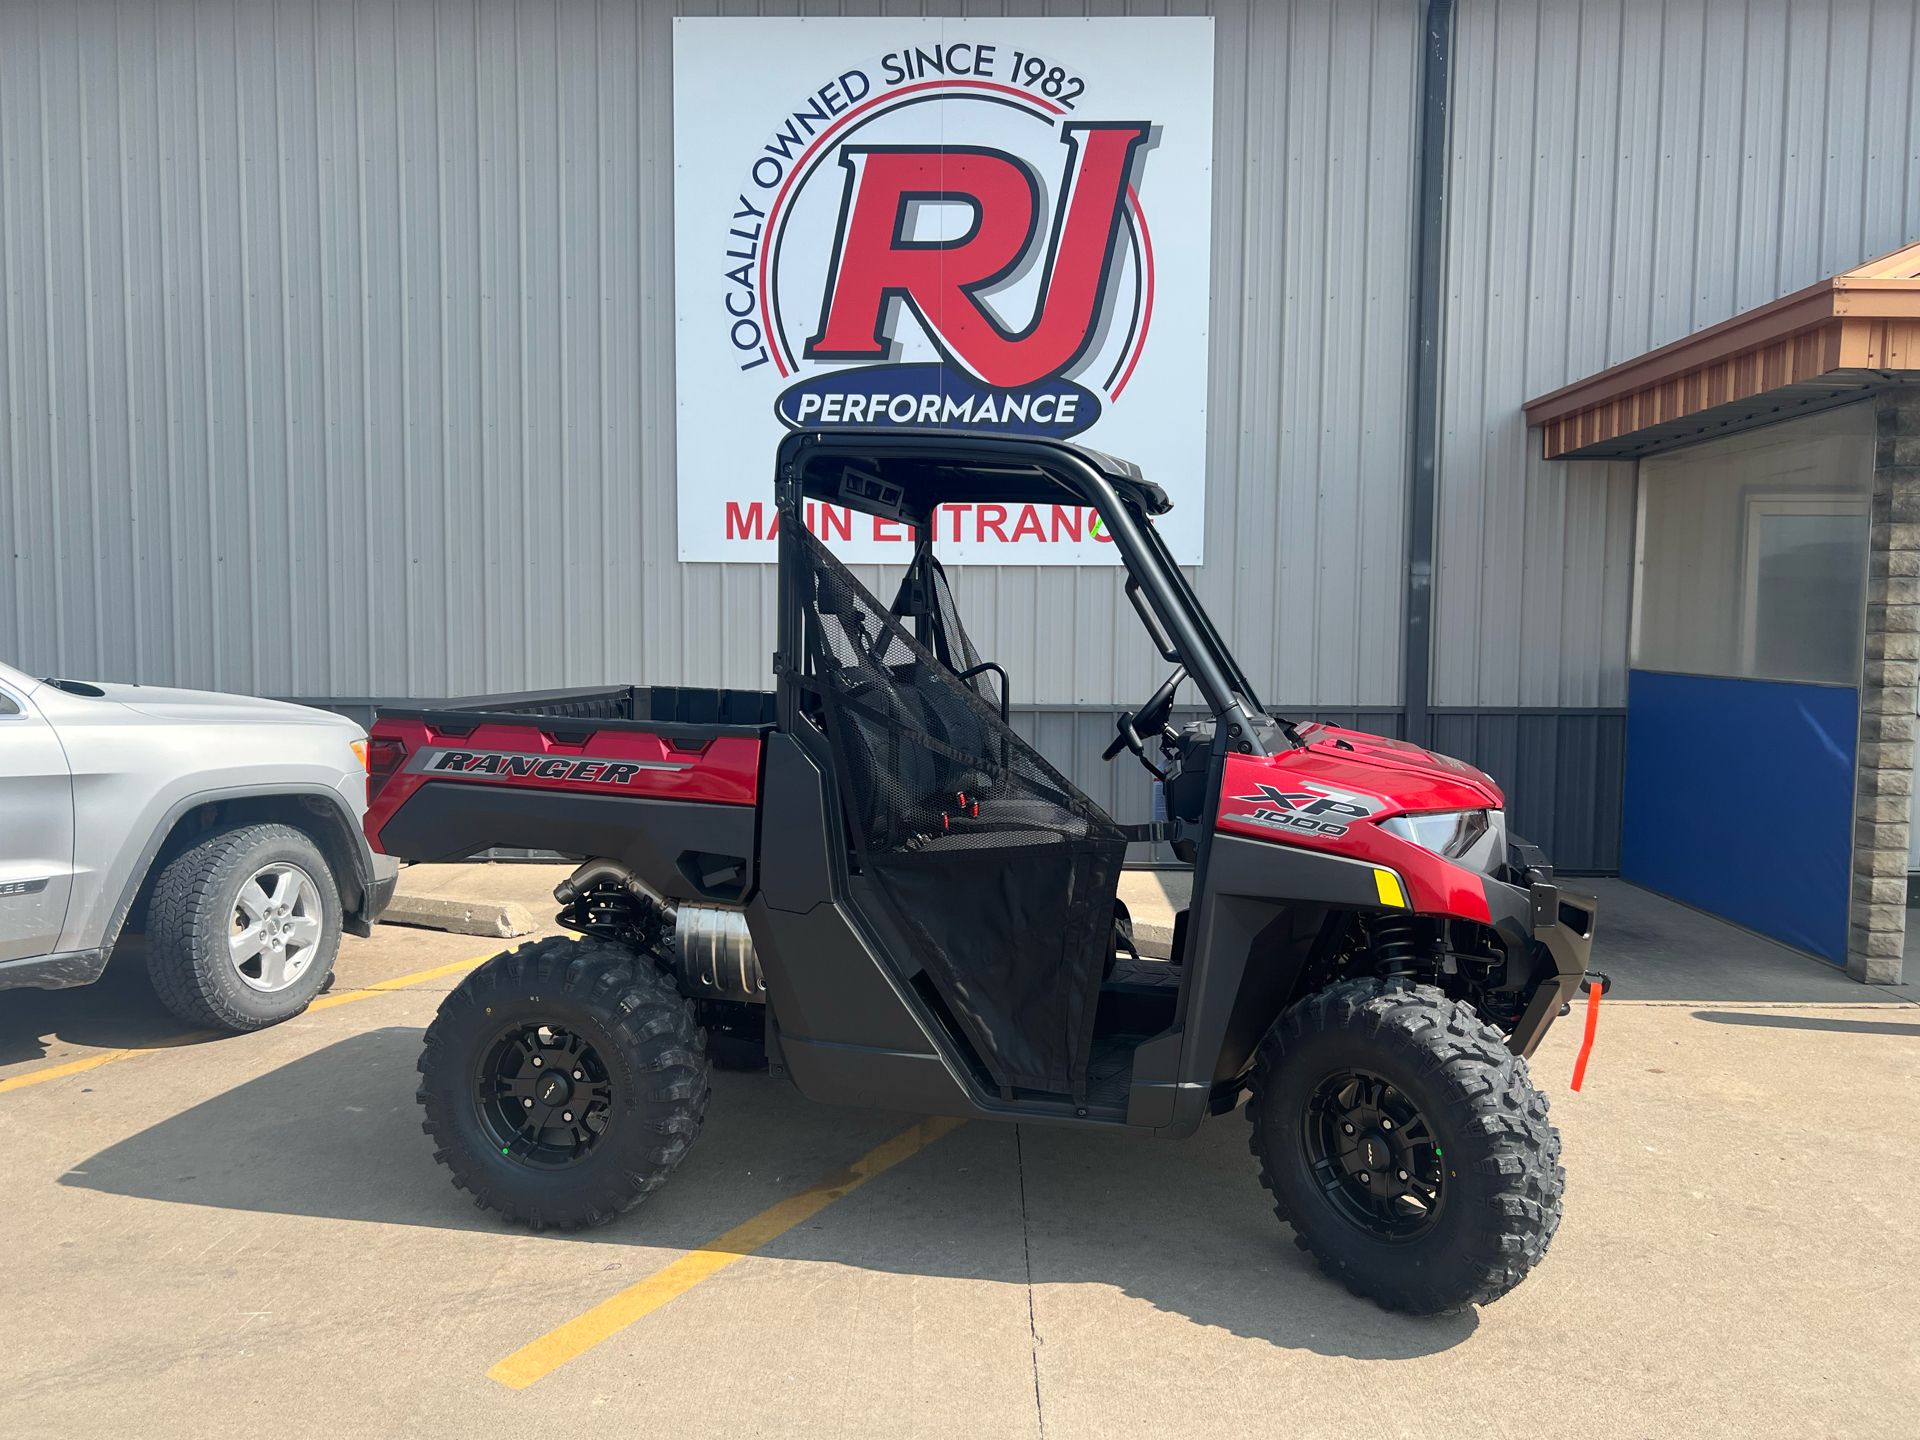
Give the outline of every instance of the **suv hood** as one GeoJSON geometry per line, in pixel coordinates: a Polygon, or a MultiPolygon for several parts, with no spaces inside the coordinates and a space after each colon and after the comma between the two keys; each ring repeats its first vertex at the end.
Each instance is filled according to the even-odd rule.
{"type": "Polygon", "coordinates": [[[1317,722],[1298,726],[1298,733],[1312,755],[1353,765],[1375,767],[1398,774],[1402,783],[1396,784],[1394,773],[1379,776],[1382,793],[1395,794],[1406,788],[1405,781],[1449,782],[1440,789],[1462,786],[1483,793],[1479,803],[1492,808],[1504,808],[1504,795],[1498,784],[1487,774],[1454,758],[1427,750],[1410,743],[1317,722]]]}
{"type": "Polygon", "coordinates": [[[359,733],[360,727],[353,722],[332,713],[286,702],[233,694],[117,683],[89,682],[88,691],[99,691],[100,697],[156,719],[177,721],[330,724],[359,733]]]}

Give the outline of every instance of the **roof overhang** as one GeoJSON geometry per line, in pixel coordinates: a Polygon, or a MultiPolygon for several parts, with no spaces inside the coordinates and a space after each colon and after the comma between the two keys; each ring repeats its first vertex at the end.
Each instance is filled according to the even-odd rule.
{"type": "Polygon", "coordinates": [[[1632,458],[1849,402],[1920,372],[1920,242],[1526,403],[1528,425],[1542,427],[1547,459],[1632,458]]]}

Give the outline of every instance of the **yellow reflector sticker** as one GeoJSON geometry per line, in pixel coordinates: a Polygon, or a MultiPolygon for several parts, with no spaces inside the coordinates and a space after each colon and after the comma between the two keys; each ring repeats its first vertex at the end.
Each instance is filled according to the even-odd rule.
{"type": "Polygon", "coordinates": [[[1373,872],[1379,899],[1382,904],[1394,909],[1405,909],[1409,908],[1405,895],[1398,877],[1391,870],[1376,867],[1373,872]]]}

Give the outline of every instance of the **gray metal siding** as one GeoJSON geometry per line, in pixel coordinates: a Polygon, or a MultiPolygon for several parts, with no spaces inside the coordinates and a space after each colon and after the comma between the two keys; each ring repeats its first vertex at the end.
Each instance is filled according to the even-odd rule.
{"type": "Polygon", "coordinates": [[[1511,832],[1542,846],[1557,870],[1573,873],[1617,872],[1625,754],[1625,713],[1617,708],[1547,712],[1517,710],[1437,711],[1433,716],[1435,749],[1465,760],[1492,775],[1506,791],[1511,832]]]}
{"type": "MultiPolygon", "coordinates": [[[[0,494],[0,652],[30,669],[284,694],[462,693],[627,681],[754,686],[766,676],[774,593],[767,568],[679,564],[675,544],[670,14],[667,3],[255,0],[74,4],[0,2],[0,494]]],[[[1326,705],[1395,705],[1398,696],[1415,5],[1228,2],[1218,16],[1208,558],[1197,583],[1268,697],[1326,705]]],[[[1111,707],[1146,693],[1159,670],[1108,572],[1013,567],[962,571],[956,584],[982,649],[1008,666],[1024,702],[1111,707]]]]}
{"type": "Polygon", "coordinates": [[[1446,706],[1623,705],[1632,565],[1633,469],[1630,463],[1545,464],[1520,412],[1522,402],[1911,241],[1920,233],[1920,98],[1915,7],[1907,0],[1845,0],[1829,5],[1762,0],[1592,0],[1582,4],[1463,0],[1455,28],[1436,565],[1434,704],[1446,706]]]}

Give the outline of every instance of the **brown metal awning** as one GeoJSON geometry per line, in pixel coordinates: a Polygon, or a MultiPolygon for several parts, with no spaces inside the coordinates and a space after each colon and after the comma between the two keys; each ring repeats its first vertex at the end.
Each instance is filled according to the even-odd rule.
{"type": "Polygon", "coordinates": [[[1920,243],[1916,243],[1526,403],[1527,424],[1543,428],[1546,459],[1631,458],[1854,400],[1883,386],[1920,373],[1920,243]]]}

